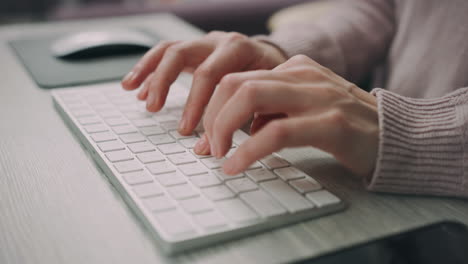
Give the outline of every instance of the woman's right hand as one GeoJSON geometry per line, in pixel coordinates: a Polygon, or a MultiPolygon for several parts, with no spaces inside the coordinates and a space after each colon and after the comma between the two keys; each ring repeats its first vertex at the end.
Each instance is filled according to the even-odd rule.
{"type": "Polygon", "coordinates": [[[216,86],[224,76],[230,73],[262,69],[272,69],[286,60],[286,56],[277,48],[272,45],[248,37],[238,33],[212,32],[198,40],[190,41],[162,41],[145,54],[142,59],[138,62],[122,81],[123,89],[132,90],[137,89],[144,82],[143,86],[138,94],[139,100],[146,100],[148,111],[153,112],[159,111],[164,104],[171,85],[182,71],[193,72],[193,81],[191,89],[179,127],[179,132],[185,135],[190,134],[200,121],[204,111],[213,93],[216,86]]]}

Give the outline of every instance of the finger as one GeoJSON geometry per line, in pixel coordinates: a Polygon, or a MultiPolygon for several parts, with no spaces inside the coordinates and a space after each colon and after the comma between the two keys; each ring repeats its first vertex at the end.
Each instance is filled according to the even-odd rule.
{"type": "Polygon", "coordinates": [[[205,133],[203,135],[199,141],[196,144],[194,148],[194,152],[199,155],[209,155],[210,153],[210,147],[208,139],[205,133]]]}
{"type": "Polygon", "coordinates": [[[245,86],[238,91],[229,100],[216,117],[213,126],[213,134],[210,140],[212,153],[217,157],[223,156],[229,149],[234,131],[241,127],[255,112],[266,113],[266,114],[279,112],[290,113],[300,112],[307,103],[303,94],[300,90],[289,87],[286,83],[275,81],[250,81],[249,86],[245,86]]]}
{"type": "Polygon", "coordinates": [[[160,110],[163,106],[167,96],[170,86],[177,78],[182,71],[187,67],[193,67],[201,63],[210,53],[212,48],[212,44],[203,40],[190,42],[172,46],[168,48],[156,69],[153,76],[148,83],[148,90],[147,107],[148,111],[154,112],[160,110]]]}
{"type": "Polygon", "coordinates": [[[246,82],[261,80],[276,80],[280,81],[289,77],[287,76],[283,76],[280,74],[267,70],[255,70],[257,71],[252,71],[237,73],[232,73],[227,75],[223,77],[220,83],[218,88],[215,90],[211,100],[206,108],[206,111],[204,115],[204,124],[205,130],[212,134],[213,132],[212,126],[217,115],[222,108],[238,89],[241,89],[242,86],[248,85],[250,84],[246,82]]]}
{"type": "MultiPolygon", "coordinates": [[[[137,95],[137,99],[141,100],[142,101],[146,100],[148,95],[148,86],[146,81],[144,84],[143,82],[143,86],[140,90],[137,95]]],[[[153,75],[153,73],[151,73],[147,78],[147,79],[151,79],[153,75]]]]}
{"type": "Polygon", "coordinates": [[[272,153],[287,147],[309,146],[311,145],[320,148],[324,151],[324,146],[335,142],[336,137],[334,133],[330,133],[333,129],[330,122],[323,122],[327,117],[324,115],[316,117],[304,117],[286,118],[270,122],[263,128],[237,148],[237,150],[232,157],[225,161],[223,166],[224,172],[230,175],[234,175],[243,171],[256,161],[272,153]]]}
{"type": "Polygon", "coordinates": [[[200,121],[204,110],[210,99],[216,86],[224,75],[233,72],[243,71],[250,63],[250,54],[247,54],[244,46],[240,45],[235,42],[231,44],[224,42],[219,44],[218,48],[198,67],[194,74],[192,88],[189,95],[180,125],[179,130],[181,134],[190,134],[200,121]]]}
{"type": "Polygon", "coordinates": [[[129,90],[133,90],[139,87],[142,83],[147,77],[156,68],[164,54],[167,48],[177,43],[173,41],[174,42],[163,41],[158,44],[151,49],[139,60],[128,74],[123,78],[122,83],[123,88],[129,90]]]}
{"type": "Polygon", "coordinates": [[[250,127],[250,131],[251,135],[255,134],[257,132],[267,124],[272,121],[278,119],[285,118],[288,116],[287,115],[283,113],[271,114],[262,114],[256,113],[250,127]]]}

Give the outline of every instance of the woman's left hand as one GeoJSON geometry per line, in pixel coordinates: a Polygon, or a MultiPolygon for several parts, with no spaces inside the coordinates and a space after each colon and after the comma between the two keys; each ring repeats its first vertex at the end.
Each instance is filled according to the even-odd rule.
{"type": "Polygon", "coordinates": [[[285,147],[312,146],[332,154],[340,162],[357,175],[368,176],[373,172],[378,147],[379,129],[376,98],[305,56],[297,55],[272,70],[263,70],[229,74],[223,77],[207,107],[203,123],[206,132],[195,148],[196,153],[210,152],[219,158],[225,155],[230,149],[233,133],[253,116],[252,130],[253,135],[240,146],[233,155],[223,164],[224,171],[229,174],[236,174],[243,171],[253,162],[285,147]]]}

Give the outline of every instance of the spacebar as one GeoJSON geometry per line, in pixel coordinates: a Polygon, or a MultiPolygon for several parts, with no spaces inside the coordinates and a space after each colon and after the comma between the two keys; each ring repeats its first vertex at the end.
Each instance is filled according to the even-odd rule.
{"type": "Polygon", "coordinates": [[[283,181],[279,179],[275,180],[261,183],[260,184],[266,191],[276,199],[284,206],[286,207],[288,211],[292,213],[312,208],[315,206],[293,189],[283,181]]]}

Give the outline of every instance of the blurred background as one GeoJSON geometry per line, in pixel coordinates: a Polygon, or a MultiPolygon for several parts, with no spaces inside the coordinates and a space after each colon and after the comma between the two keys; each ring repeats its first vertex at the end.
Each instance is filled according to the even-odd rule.
{"type": "Polygon", "coordinates": [[[214,30],[237,31],[249,35],[260,34],[268,32],[267,21],[275,12],[286,7],[304,2],[314,2],[305,0],[0,0],[0,24],[24,22],[45,21],[114,16],[118,16],[162,12],[171,12],[206,31],[214,30]]]}

